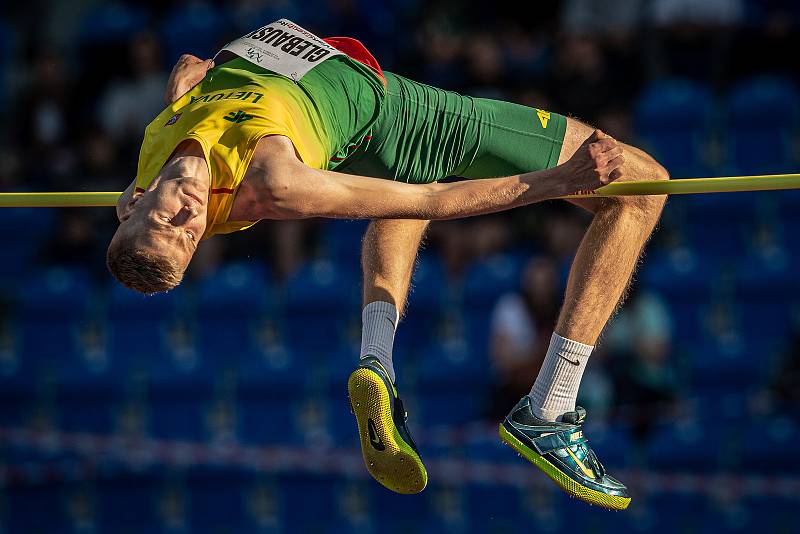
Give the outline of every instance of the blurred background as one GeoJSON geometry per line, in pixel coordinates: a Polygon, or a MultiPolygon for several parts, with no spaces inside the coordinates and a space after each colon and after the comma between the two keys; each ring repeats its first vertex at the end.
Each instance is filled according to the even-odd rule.
{"type": "MultiPolygon", "coordinates": [[[[607,329],[584,378],[580,401],[590,412],[586,431],[606,467],[630,486],[634,499],[627,513],[609,513],[570,499],[497,440],[496,424],[536,378],[558,310],[568,267],[589,217],[556,201],[491,217],[433,224],[417,268],[407,317],[400,326],[395,351],[399,381],[432,482],[421,496],[395,496],[366,476],[344,383],[357,360],[360,330],[359,240],[367,224],[354,221],[262,222],[252,230],[203,243],[185,284],[168,295],[144,299],[112,283],[104,264],[105,247],[116,226],[113,209],[0,210],[3,256],[0,266],[0,532],[599,532],[617,529],[646,532],[795,532],[800,499],[800,456],[792,448],[800,437],[800,286],[795,279],[800,259],[800,194],[785,192],[672,197],[633,286],[627,305],[607,329]]],[[[800,6],[791,0],[570,0],[531,3],[423,0],[31,1],[4,5],[0,18],[0,190],[123,190],[133,178],[143,127],[160,111],[168,71],[183,51],[210,58],[226,41],[284,16],[323,36],[346,35],[360,38],[388,70],[471,95],[502,98],[578,117],[651,152],[677,177],[786,172],[798,170],[798,60],[791,51],[800,37],[800,6]]]]}

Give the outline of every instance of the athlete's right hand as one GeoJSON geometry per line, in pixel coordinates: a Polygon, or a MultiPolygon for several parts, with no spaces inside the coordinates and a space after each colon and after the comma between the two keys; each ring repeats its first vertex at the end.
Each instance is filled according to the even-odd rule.
{"type": "Polygon", "coordinates": [[[608,184],[622,177],[622,166],[625,161],[622,148],[617,141],[598,129],[593,132],[591,136],[586,139],[571,158],[562,164],[567,183],[568,194],[591,191],[608,184]]]}
{"type": "Polygon", "coordinates": [[[203,60],[191,54],[183,54],[179,59],[172,71],[167,85],[167,89],[165,95],[165,101],[167,105],[171,104],[188,92],[204,78],[208,70],[214,67],[214,61],[211,59],[203,60]]]}

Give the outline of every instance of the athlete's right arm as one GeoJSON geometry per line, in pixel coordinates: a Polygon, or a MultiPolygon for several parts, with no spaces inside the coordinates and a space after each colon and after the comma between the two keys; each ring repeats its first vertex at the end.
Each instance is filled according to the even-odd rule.
{"type": "Polygon", "coordinates": [[[235,203],[231,218],[236,220],[289,219],[316,217],[339,218],[402,218],[435,220],[459,218],[497,212],[584,190],[593,190],[618,178],[621,174],[620,168],[623,162],[622,150],[614,140],[598,131],[586,140],[571,159],[555,168],[508,177],[469,180],[445,184],[422,184],[416,185],[314,169],[298,161],[288,139],[277,135],[265,141],[271,145],[270,156],[254,163],[249,171],[259,176],[255,181],[258,185],[235,203]]]}

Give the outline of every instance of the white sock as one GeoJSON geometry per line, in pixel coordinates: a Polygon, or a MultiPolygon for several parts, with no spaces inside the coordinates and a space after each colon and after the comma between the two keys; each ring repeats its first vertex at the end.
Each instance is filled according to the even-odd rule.
{"type": "Polygon", "coordinates": [[[391,380],[395,382],[395,373],[393,368],[392,357],[393,343],[399,316],[397,309],[393,304],[381,301],[375,301],[366,305],[362,312],[362,335],[360,359],[370,356],[377,358],[386,370],[391,380]]]}
{"type": "Polygon", "coordinates": [[[585,367],[594,347],[570,340],[553,333],[549,347],[541,368],[529,395],[531,400],[532,411],[537,417],[550,421],[556,421],[563,413],[575,410],[577,394],[585,367]]]}

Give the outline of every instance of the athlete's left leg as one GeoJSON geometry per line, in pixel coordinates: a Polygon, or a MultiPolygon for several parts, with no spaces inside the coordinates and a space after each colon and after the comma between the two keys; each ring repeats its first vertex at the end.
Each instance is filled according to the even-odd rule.
{"type": "MultiPolygon", "coordinates": [[[[617,509],[625,509],[631,500],[626,487],[607,473],[583,437],[582,426],[586,412],[575,404],[581,378],[598,336],[623,297],[641,253],[660,216],[666,196],[642,196],[593,199],[576,203],[594,213],[594,217],[578,249],[570,271],[564,302],[547,354],[530,393],[516,405],[500,426],[501,438],[538,467],[570,494],[594,504],[617,509]]],[[[635,147],[623,145],[625,160],[623,175],[625,180],[651,180],[668,179],[667,171],[648,155],[635,147]]],[[[594,129],[569,118],[559,163],[567,160],[594,129]]]]}

